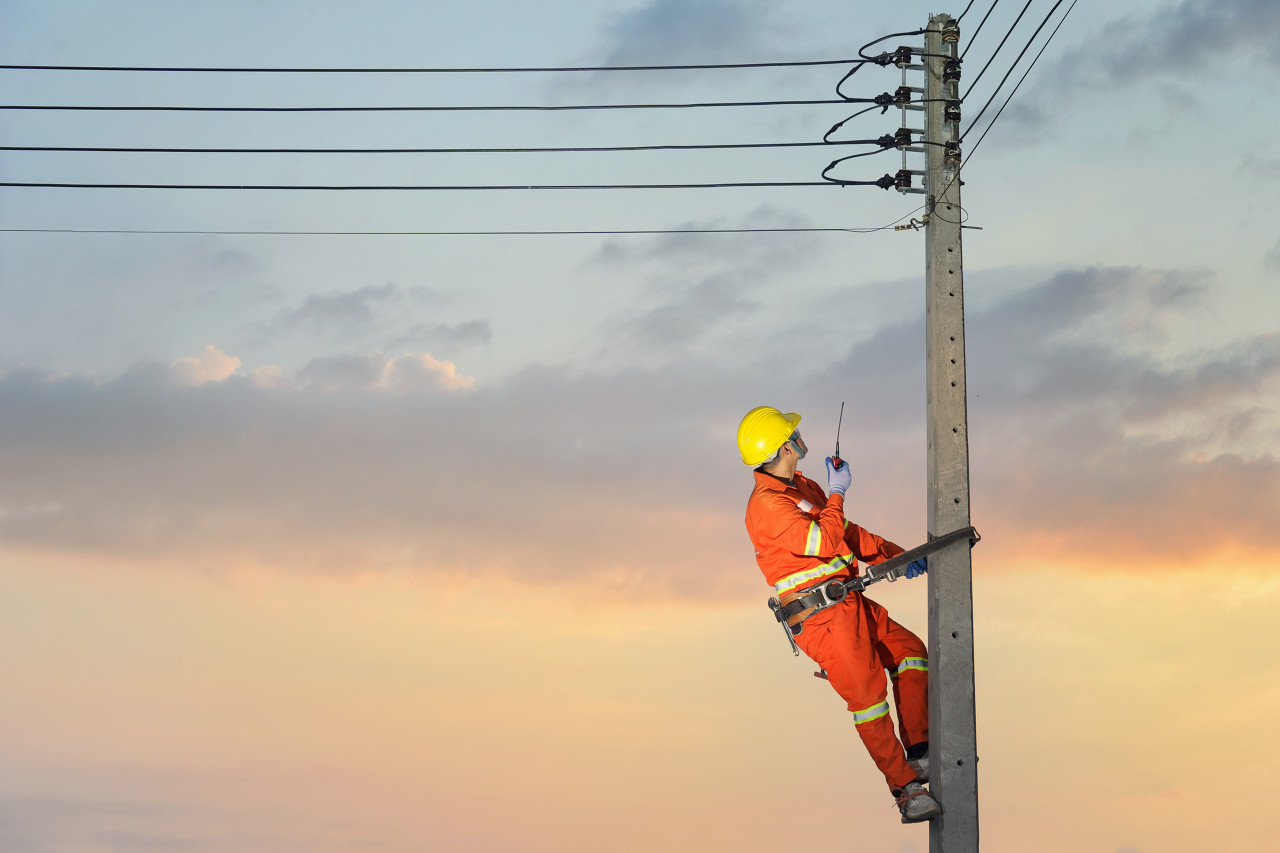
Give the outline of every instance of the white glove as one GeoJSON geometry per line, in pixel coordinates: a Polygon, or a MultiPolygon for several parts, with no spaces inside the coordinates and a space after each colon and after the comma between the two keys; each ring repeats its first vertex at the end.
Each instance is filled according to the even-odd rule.
{"type": "Polygon", "coordinates": [[[851,484],[852,479],[851,468],[847,460],[842,460],[843,463],[838,471],[834,466],[833,458],[827,457],[826,462],[828,477],[828,493],[844,495],[851,484]]]}

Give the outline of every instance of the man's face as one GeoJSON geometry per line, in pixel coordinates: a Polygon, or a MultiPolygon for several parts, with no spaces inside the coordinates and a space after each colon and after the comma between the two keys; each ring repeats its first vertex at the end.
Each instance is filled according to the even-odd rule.
{"type": "Polygon", "coordinates": [[[807,453],[807,446],[804,442],[799,432],[795,431],[788,440],[800,449],[798,454],[802,459],[807,453]]]}

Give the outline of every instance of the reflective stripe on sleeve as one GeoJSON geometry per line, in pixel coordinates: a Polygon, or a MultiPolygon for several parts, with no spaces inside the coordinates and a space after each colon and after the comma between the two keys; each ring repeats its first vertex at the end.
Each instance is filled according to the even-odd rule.
{"type": "Polygon", "coordinates": [[[851,555],[846,555],[835,558],[831,561],[807,570],[800,571],[787,576],[775,584],[775,590],[780,594],[788,592],[803,584],[820,579],[828,575],[834,574],[847,568],[851,559],[851,555]]]}
{"type": "Polygon", "coordinates": [[[887,701],[884,701],[868,708],[853,713],[855,725],[858,725],[878,719],[885,716],[889,713],[889,707],[887,701]]]}
{"type": "Polygon", "coordinates": [[[805,556],[817,556],[819,552],[821,543],[821,529],[817,522],[811,522],[809,528],[804,553],[805,556]]]}

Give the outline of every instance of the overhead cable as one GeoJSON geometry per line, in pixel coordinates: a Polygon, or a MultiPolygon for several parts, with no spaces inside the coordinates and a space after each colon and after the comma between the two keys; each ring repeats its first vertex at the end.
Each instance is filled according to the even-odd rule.
{"type": "Polygon", "coordinates": [[[229,236],[515,236],[710,234],[838,232],[863,234],[889,230],[905,219],[922,210],[923,205],[882,226],[851,228],[825,227],[734,228],[715,229],[685,228],[659,229],[566,230],[417,231],[364,231],[182,230],[138,229],[17,228],[0,226],[0,233],[93,234],[229,236]]]}
{"type": "MultiPolygon", "coordinates": [[[[1027,2],[1004,37],[988,59],[976,78],[969,84],[968,91],[972,92],[974,88],[999,53],[1034,0],[1027,0],[1027,2]]],[[[961,98],[962,104],[967,96],[967,95],[961,98]]]]}
{"type": "MultiPolygon", "coordinates": [[[[977,150],[1021,85],[1045,51],[1078,1],[1074,0],[1049,36],[1000,109],[974,145],[969,151],[962,164],[936,197],[940,198],[944,197],[952,182],[960,179],[964,168],[968,166],[977,150]]],[[[937,215],[944,219],[935,210],[933,215],[937,215]]]]}
{"type": "Polygon", "coordinates": [[[861,61],[857,59],[816,60],[739,63],[662,65],[542,67],[427,67],[381,68],[354,67],[338,68],[240,67],[203,67],[43,65],[0,64],[0,70],[77,71],[98,72],[227,73],[284,73],[293,74],[322,73],[327,74],[382,73],[407,74],[531,73],[699,70],[840,65],[861,61]]]}
{"type": "Polygon", "coordinates": [[[1037,28],[993,92],[991,97],[981,109],[970,125],[969,130],[964,131],[961,136],[961,142],[977,123],[998,94],[1000,90],[1013,72],[1031,45],[1059,7],[1064,0],[1057,0],[1043,21],[1037,28]]]}
{"type": "Polygon", "coordinates": [[[0,110],[62,111],[245,112],[249,113],[270,112],[435,112],[466,111],[550,111],[678,109],[724,107],[822,105],[847,103],[849,99],[819,99],[811,100],[738,101],[667,104],[595,104],[563,105],[463,105],[403,106],[281,107],[170,106],[160,105],[0,105],[0,110]]]}
{"type": "Polygon", "coordinates": [[[1018,89],[1034,67],[1036,63],[1045,50],[1076,4],[1077,0],[1074,0],[1068,8],[1048,38],[1000,108],[978,140],[970,150],[968,156],[971,158],[987,135],[1016,93],[1018,89]]]}
{"type": "Polygon", "coordinates": [[[871,57],[864,54],[867,48],[886,40],[897,37],[904,37],[921,35],[925,33],[926,29],[918,29],[918,30],[893,33],[880,37],[862,46],[858,52],[859,56],[863,61],[874,62],[883,57],[871,57]]]}
{"type": "Polygon", "coordinates": [[[895,33],[878,38],[862,46],[858,51],[861,58],[837,83],[835,89],[836,93],[849,102],[865,101],[867,99],[856,99],[844,95],[842,91],[843,84],[851,78],[864,64],[873,63],[885,67],[893,61],[894,54],[883,52],[879,56],[873,57],[866,56],[864,52],[869,47],[882,41],[899,36],[910,36],[922,34],[926,30],[918,30],[909,32],[895,33]]]}
{"type": "Polygon", "coordinates": [[[806,227],[701,229],[697,228],[591,230],[501,230],[479,231],[309,231],[261,230],[192,230],[57,228],[12,228],[0,227],[0,233],[103,234],[226,236],[539,236],[562,235],[633,235],[700,234],[789,233],[870,233],[888,229],[900,219],[889,225],[871,228],[806,227]]]}
{"type": "Polygon", "coordinates": [[[210,148],[116,147],[70,146],[0,146],[0,151],[120,153],[177,153],[294,154],[433,154],[450,153],[473,154],[508,153],[574,153],[673,150],[705,150],[816,147],[835,145],[866,144],[864,140],[834,140],[824,142],[735,143],[576,147],[479,148],[210,148]]]}
{"type": "Polygon", "coordinates": [[[249,185],[227,184],[159,184],[116,183],[24,182],[0,182],[0,187],[23,188],[124,189],[299,191],[531,191],[554,190],[689,189],[753,187],[823,187],[835,185],[828,181],[809,181],[805,182],[733,182],[670,184],[554,185],[249,185]]]}
{"type": "Polygon", "coordinates": [[[992,13],[998,4],[999,0],[993,0],[991,6],[980,22],[973,35],[969,37],[968,42],[964,50],[960,56],[962,60],[976,39],[981,30],[992,13]]]}

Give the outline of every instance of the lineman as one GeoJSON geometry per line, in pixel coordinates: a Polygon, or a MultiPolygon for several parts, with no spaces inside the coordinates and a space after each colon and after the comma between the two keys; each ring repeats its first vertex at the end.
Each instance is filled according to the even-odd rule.
{"type": "MultiPolygon", "coordinates": [[[[825,595],[812,596],[790,621],[797,645],[824,669],[831,685],[847,703],[862,741],[888,784],[905,824],[928,820],[941,814],[941,807],[922,783],[928,781],[927,651],[919,637],[890,619],[884,608],[853,590],[840,602],[828,603],[825,595]],[[901,741],[895,734],[887,700],[885,669],[892,680],[901,741]]],[[[783,606],[810,596],[827,582],[857,576],[857,559],[873,565],[902,553],[904,549],[844,519],[844,496],[852,481],[848,463],[836,469],[831,458],[826,459],[830,496],[795,468],[808,450],[797,429],[801,415],[759,406],[746,414],[738,428],[738,445],[744,463],[755,467],[755,486],[747,504],[746,525],[761,569],[783,606]]],[[[905,576],[913,577],[927,570],[924,559],[912,563],[905,576]]]]}

